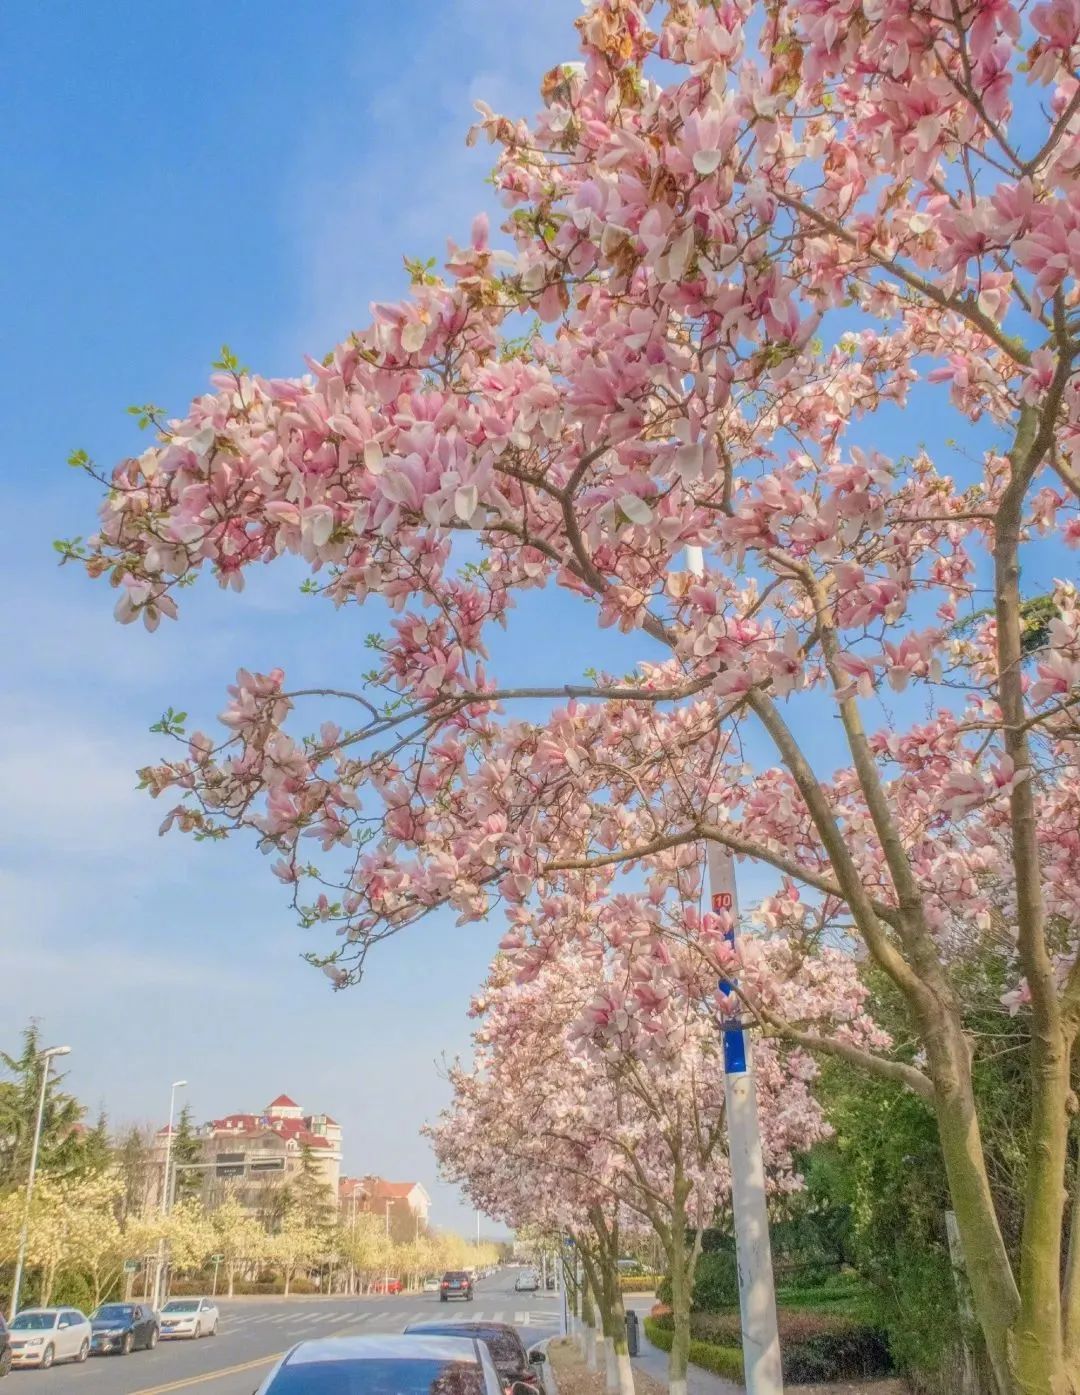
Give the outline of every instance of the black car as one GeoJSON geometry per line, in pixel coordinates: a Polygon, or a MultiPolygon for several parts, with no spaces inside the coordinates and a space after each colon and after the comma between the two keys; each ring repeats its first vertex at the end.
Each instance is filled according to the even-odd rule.
{"type": "Polygon", "coordinates": [[[96,1354],[113,1354],[127,1355],[137,1349],[152,1350],[157,1344],[159,1332],[158,1315],[149,1304],[137,1302],[127,1303],[114,1302],[101,1305],[91,1315],[91,1353],[96,1354]]]}
{"type": "Polygon", "coordinates": [[[12,1353],[7,1326],[2,1315],[0,1315],[0,1378],[6,1375],[11,1371],[12,1361],[12,1353]]]}
{"type": "MultiPolygon", "coordinates": [[[[504,1395],[512,1395],[514,1385],[523,1384],[538,1395],[543,1391],[543,1379],[540,1367],[546,1359],[543,1352],[535,1349],[527,1352],[515,1328],[508,1324],[481,1321],[457,1323],[432,1321],[411,1324],[405,1328],[405,1333],[420,1336],[466,1336],[483,1342],[490,1352],[504,1395]]],[[[519,1391],[515,1395],[525,1395],[519,1391]]]]}
{"type": "MultiPolygon", "coordinates": [[[[255,1395],[375,1395],[479,1395],[504,1395],[491,1357],[484,1343],[460,1337],[451,1338],[397,1335],[375,1336],[310,1339],[292,1348],[273,1369],[255,1395]]],[[[526,1391],[515,1391],[513,1395],[527,1395],[526,1391]]]]}
{"type": "Polygon", "coordinates": [[[473,1297],[473,1281],[467,1271],[447,1271],[444,1275],[440,1285],[440,1301],[445,1302],[454,1297],[472,1301],[473,1297]]]}

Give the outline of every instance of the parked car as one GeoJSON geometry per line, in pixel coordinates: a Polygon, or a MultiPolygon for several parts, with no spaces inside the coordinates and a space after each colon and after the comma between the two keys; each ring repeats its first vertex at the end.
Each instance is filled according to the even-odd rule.
{"type": "Polygon", "coordinates": [[[115,1353],[126,1356],[136,1349],[152,1350],[157,1344],[159,1333],[159,1319],[157,1313],[148,1303],[107,1303],[100,1306],[91,1314],[91,1352],[95,1354],[115,1353]]]}
{"type": "Polygon", "coordinates": [[[12,1353],[8,1328],[1,1313],[0,1316],[0,1377],[7,1375],[12,1367],[12,1353]]]}
{"type": "Polygon", "coordinates": [[[518,1276],[515,1282],[515,1291],[524,1292],[536,1292],[539,1288],[539,1280],[536,1274],[532,1272],[526,1271],[518,1276]]]}
{"type": "Polygon", "coordinates": [[[444,1275],[440,1285],[440,1301],[445,1302],[454,1297],[472,1301],[473,1297],[473,1280],[467,1271],[463,1270],[447,1271],[444,1275]]]}
{"type": "Polygon", "coordinates": [[[535,1395],[543,1391],[543,1376],[541,1368],[546,1358],[542,1351],[534,1349],[527,1352],[516,1329],[509,1324],[481,1321],[460,1323],[428,1321],[407,1325],[404,1333],[422,1336],[469,1336],[484,1343],[489,1351],[498,1374],[504,1395],[510,1395],[515,1385],[525,1385],[535,1395]]]}
{"type": "MultiPolygon", "coordinates": [[[[397,1335],[313,1339],[296,1345],[276,1364],[255,1395],[341,1395],[383,1395],[390,1390],[396,1395],[431,1395],[432,1391],[456,1395],[504,1395],[491,1357],[484,1343],[461,1337],[432,1337],[397,1335]]],[[[523,1389],[512,1395],[527,1395],[523,1389]]]]}
{"type": "Polygon", "coordinates": [[[32,1366],[48,1370],[55,1362],[69,1360],[84,1362],[89,1355],[91,1340],[91,1325],[85,1314],[75,1308],[30,1308],[20,1311],[11,1323],[10,1334],[13,1367],[32,1366]]]}
{"type": "Polygon", "coordinates": [[[423,1282],[423,1292],[431,1292],[438,1293],[440,1289],[440,1280],[436,1277],[427,1277],[423,1282]]]}
{"type": "Polygon", "coordinates": [[[556,1287],[556,1278],[554,1273],[548,1273],[545,1286],[547,1290],[554,1290],[556,1287]]]}
{"type": "Polygon", "coordinates": [[[160,1336],[165,1339],[186,1337],[192,1339],[216,1335],[219,1319],[219,1312],[214,1300],[207,1298],[176,1298],[166,1303],[160,1313],[160,1336]]]}
{"type": "Polygon", "coordinates": [[[386,1294],[391,1295],[403,1292],[403,1282],[398,1278],[392,1278],[392,1279],[379,1281],[374,1284],[371,1291],[376,1294],[386,1294]]]}

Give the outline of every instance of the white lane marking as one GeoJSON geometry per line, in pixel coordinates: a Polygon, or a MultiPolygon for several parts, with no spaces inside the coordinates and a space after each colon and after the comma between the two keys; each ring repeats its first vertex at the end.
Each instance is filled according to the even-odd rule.
{"type": "Polygon", "coordinates": [[[505,1319],[503,1311],[497,1311],[491,1320],[495,1322],[503,1322],[505,1319]]]}
{"type": "Polygon", "coordinates": [[[526,1312],[515,1312],[513,1321],[515,1325],[522,1326],[529,1325],[529,1314],[526,1312]]]}

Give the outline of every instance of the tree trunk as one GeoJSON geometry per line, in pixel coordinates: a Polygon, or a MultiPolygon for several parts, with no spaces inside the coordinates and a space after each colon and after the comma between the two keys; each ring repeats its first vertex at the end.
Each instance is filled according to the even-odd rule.
{"type": "Polygon", "coordinates": [[[1025,495],[1037,467],[1051,445],[1054,426],[1072,359],[1064,353],[1055,368],[1054,380],[1039,407],[1022,407],[1010,458],[1010,480],[1001,497],[994,532],[994,565],[998,702],[1001,710],[1003,743],[1016,775],[1009,793],[1018,959],[1030,991],[1032,1031],[1029,1064],[1033,1107],[1028,1140],[1020,1269],[1020,1311],[1008,1339],[1018,1387],[1027,1395],[1070,1395],[1074,1387],[1067,1372],[1062,1314],[1062,1246],[1064,1225],[1073,1022],[1063,1014],[1053,957],[1047,941],[1032,761],[1026,721],[1022,606],[1019,551],[1025,495]]]}
{"type": "Polygon", "coordinates": [[[284,1284],[284,1296],[289,1296],[291,1283],[292,1271],[290,1267],[286,1267],[283,1272],[284,1284]]]}
{"type": "Polygon", "coordinates": [[[685,1197],[679,1195],[680,1188],[677,1181],[670,1231],[669,1260],[671,1267],[673,1334],[668,1366],[669,1370],[669,1395],[686,1395],[690,1337],[690,1315],[693,1277],[692,1264],[687,1252],[686,1233],[685,1197]]]}
{"type": "Polygon", "coordinates": [[[934,1106],[951,1199],[967,1267],[974,1305],[1001,1395],[1029,1395],[1016,1382],[1008,1335],[1019,1315],[1020,1299],[998,1222],[985,1165],[985,1158],[971,1081],[969,1050],[958,1022],[944,1022],[924,1030],[935,1091],[934,1106]]]}
{"type": "Polygon", "coordinates": [[[597,1371],[597,1349],[594,1311],[587,1278],[582,1284],[581,1294],[582,1306],[582,1319],[584,1327],[584,1352],[587,1368],[591,1371],[597,1371]]]}

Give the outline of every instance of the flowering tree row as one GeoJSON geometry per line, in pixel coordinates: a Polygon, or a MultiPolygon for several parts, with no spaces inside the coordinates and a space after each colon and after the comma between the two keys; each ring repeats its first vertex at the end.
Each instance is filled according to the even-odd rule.
{"type": "Polygon", "coordinates": [[[66,549],[116,588],[118,618],[157,626],[201,570],[239,591],[248,568],[292,553],[311,568],[307,589],[344,608],[381,596],[393,612],[367,675],[298,692],[280,671],[238,674],[216,735],[162,723],[188,747],[142,773],[150,792],[180,798],[165,820],[202,838],[250,830],[307,922],[339,932],[319,960],[337,984],[356,978],[369,945],[442,905],[473,921],[502,902],[529,971],[557,953],[543,898],[603,886],[621,863],[640,866],[657,900],[677,894],[705,839],[790,879],[794,921],[859,945],[904,997],[918,1054],[909,1059],[762,1011],[771,1028],[813,1050],[838,1053],[921,1094],[936,1116],[977,1313],[1002,1395],[1055,1395],[1080,1389],[1080,1244],[1066,1244],[1068,1138],[1080,996],[1076,930],[1078,599],[1062,576],[1079,535],[1080,10],[1074,0],[721,0],[592,0],[579,22],[580,57],[543,77],[541,114],[530,123],[482,109],[477,134],[496,146],[495,185],[509,212],[497,248],[482,217],[439,275],[417,266],[413,289],[293,380],[264,378],[224,355],[210,391],[177,420],[148,407],[157,440],[110,473],[97,536],[66,549]],[[985,935],[1013,947],[1012,1003],[1031,1015],[1032,1121],[1020,1256],[1008,1255],[987,1177],[957,967],[985,935]],[[549,586],[581,598],[583,619],[627,635],[622,676],[565,673],[554,645],[542,683],[494,672],[488,650],[522,595],[549,586]],[[685,547],[703,549],[703,567],[680,565],[685,547]]]}
{"type": "MultiPolygon", "coordinates": [[[[31,1204],[27,1257],[28,1272],[36,1287],[36,1301],[48,1305],[65,1281],[82,1274],[88,1282],[88,1300],[94,1306],[121,1289],[125,1260],[149,1260],[165,1242],[171,1272],[180,1276],[202,1274],[216,1257],[224,1290],[231,1297],[238,1280],[270,1269],[280,1275],[287,1293],[296,1277],[317,1267],[338,1273],[338,1282],[350,1292],[370,1288],[389,1275],[417,1286],[425,1275],[465,1264],[493,1263],[497,1257],[494,1245],[476,1246],[451,1233],[428,1233],[405,1245],[387,1238],[382,1218],[363,1214],[332,1227],[316,1227],[296,1208],[289,1208],[277,1229],[271,1232],[232,1195],[212,1211],[205,1211],[197,1199],[183,1200],[165,1217],[157,1208],[124,1214],[122,1180],[112,1172],[57,1179],[39,1177],[31,1204]]],[[[17,1188],[0,1198],[0,1267],[15,1263],[23,1218],[25,1191],[17,1188]]],[[[137,1280],[127,1275],[128,1292],[137,1280]]]]}
{"type": "MultiPolygon", "coordinates": [[[[651,1229],[663,1248],[671,1276],[674,1338],[670,1359],[670,1388],[685,1393],[693,1275],[703,1232],[724,1211],[730,1196],[723,1075],[711,980],[688,951],[665,955],[663,980],[656,979],[655,943],[640,944],[633,956],[602,952],[594,936],[588,945],[570,948],[524,979],[501,957],[473,1006],[475,1058],[470,1068],[452,1071],[453,1105],[431,1132],[445,1174],[465,1186],[477,1205],[511,1225],[573,1235],[610,1345],[612,1390],[632,1391],[618,1264],[626,1234],[651,1229]]],[[[829,1132],[808,1086],[816,1071],[807,1053],[767,1041],[757,1044],[756,1071],[767,1174],[774,1193],[800,1186],[792,1156],[829,1132]]],[[[855,1009],[848,1021],[852,1036],[875,1031],[855,1009]]],[[[841,1010],[822,987],[817,1010],[841,1010]]]]}

